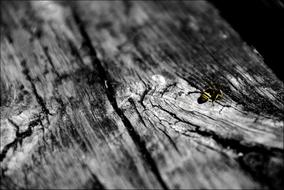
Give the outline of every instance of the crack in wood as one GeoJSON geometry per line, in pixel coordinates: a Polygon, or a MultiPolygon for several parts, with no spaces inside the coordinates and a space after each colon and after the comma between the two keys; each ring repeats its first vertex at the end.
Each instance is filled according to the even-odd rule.
{"type": "MultiPolygon", "coordinates": [[[[138,110],[138,109],[133,99],[131,98],[128,99],[131,104],[134,108],[134,109],[136,112],[139,118],[143,125],[147,128],[147,126],[143,118],[138,110]]],[[[162,132],[168,139],[169,141],[177,152],[180,154],[181,154],[181,153],[178,148],[176,144],[167,132],[163,130],[158,127],[158,130],[162,132]]],[[[159,123],[165,127],[161,122],[159,123]]],[[[155,128],[157,128],[154,125],[152,126],[155,128]]],[[[161,120],[157,117],[159,120],[160,122],[161,120]]]]}
{"type": "MultiPolygon", "coordinates": [[[[13,121],[12,119],[8,119],[9,122],[15,127],[16,131],[16,138],[10,143],[6,145],[5,146],[1,152],[0,157],[0,161],[2,162],[5,158],[8,151],[12,148],[15,150],[17,149],[18,144],[22,145],[23,140],[26,138],[31,136],[33,132],[33,128],[36,126],[40,125],[44,133],[44,126],[42,122],[42,119],[45,119],[40,116],[40,115],[35,119],[33,120],[28,123],[28,129],[22,132],[20,132],[20,126],[13,121]]],[[[44,136],[43,139],[44,141],[44,136]]]]}
{"type": "Polygon", "coordinates": [[[26,60],[24,60],[21,62],[21,66],[22,64],[23,69],[22,73],[24,74],[26,78],[29,82],[32,88],[32,91],[35,96],[38,103],[41,107],[42,110],[45,115],[48,122],[49,124],[49,120],[48,115],[52,115],[51,114],[47,107],[46,107],[45,103],[43,99],[38,93],[35,85],[29,73],[29,70],[27,66],[26,60]]]}
{"type": "Polygon", "coordinates": [[[16,137],[12,142],[8,144],[4,147],[3,148],[3,149],[0,155],[0,161],[2,162],[6,157],[7,152],[8,152],[11,148],[16,149],[18,145],[18,143],[22,144],[22,141],[26,138],[32,135],[32,126],[29,125],[27,130],[21,133],[19,132],[19,128],[20,128],[17,124],[10,119],[7,120],[16,128],[16,137]]]}
{"type": "Polygon", "coordinates": [[[139,151],[144,159],[144,160],[150,167],[153,173],[159,182],[163,189],[169,189],[167,185],[164,181],[156,164],[154,160],[149,152],[146,147],[146,143],[145,142],[135,130],[128,118],[124,115],[123,111],[118,107],[115,97],[115,91],[112,85],[112,83],[109,75],[105,70],[101,62],[97,57],[97,54],[91,42],[91,40],[87,32],[84,27],[85,27],[83,22],[76,12],[74,6],[72,10],[72,11],[74,19],[79,28],[79,30],[82,36],[84,41],[84,45],[88,48],[89,52],[94,68],[96,68],[101,79],[101,83],[105,90],[107,97],[113,108],[118,115],[121,119],[128,132],[136,146],[139,151]]]}
{"type": "Polygon", "coordinates": [[[234,138],[224,138],[223,136],[219,135],[213,131],[205,130],[201,130],[200,126],[194,124],[188,121],[179,118],[176,114],[164,109],[161,105],[157,105],[153,104],[150,99],[151,105],[165,112],[171,116],[175,119],[181,122],[195,127],[195,129],[186,131],[189,132],[196,133],[204,137],[211,138],[218,144],[225,149],[230,149],[234,151],[239,156],[235,159],[244,169],[246,171],[253,177],[261,183],[266,184],[271,187],[273,187],[273,182],[264,179],[270,178],[275,179],[270,175],[279,175],[275,174],[264,173],[261,169],[257,168],[255,172],[254,166],[249,163],[246,158],[252,153],[259,155],[264,155],[265,159],[261,160],[261,164],[268,165],[271,158],[275,157],[280,159],[284,157],[283,150],[276,148],[270,148],[260,144],[243,144],[242,139],[234,138]]]}
{"type": "Polygon", "coordinates": [[[131,2],[131,5],[117,1],[114,8],[112,3],[86,2],[81,3],[53,2],[48,3],[50,11],[40,14],[46,10],[45,4],[13,3],[5,8],[3,21],[7,30],[8,39],[4,41],[4,67],[3,87],[5,100],[3,121],[8,124],[3,127],[5,144],[1,172],[0,188],[65,187],[63,185],[97,189],[139,187],[180,188],[246,188],[257,187],[276,189],[283,187],[283,147],[281,143],[283,139],[283,125],[280,121],[282,87],[263,62],[254,56],[250,48],[214,13],[215,9],[205,3],[179,4],[164,2],[131,2]],[[196,101],[198,95],[191,95],[190,91],[202,89],[209,81],[220,82],[226,96],[216,105],[207,104],[199,105],[196,101]],[[27,103],[18,88],[18,82],[29,88],[31,95],[27,103]],[[25,58],[24,63],[19,66],[17,52],[25,58]],[[30,119],[30,111],[35,106],[38,114],[30,119]],[[64,171],[75,171],[71,174],[79,174],[78,181],[64,171]],[[45,134],[46,119],[52,120],[48,130],[45,134]],[[226,108],[222,114],[218,114],[219,107],[226,108]],[[14,69],[25,74],[14,75],[14,69]],[[26,107],[18,107],[24,101],[26,107]],[[220,38],[219,32],[228,39],[220,38]],[[14,162],[23,158],[24,162],[14,162]],[[22,115],[16,115],[19,109],[22,115]],[[32,12],[25,12],[32,7],[32,12]],[[35,60],[35,65],[28,60],[35,60]]]}
{"type": "Polygon", "coordinates": [[[84,163],[80,163],[84,169],[85,167],[89,172],[91,176],[93,181],[92,182],[90,188],[89,186],[86,188],[91,189],[100,189],[105,190],[106,188],[98,178],[92,171],[88,165],[84,163]]]}

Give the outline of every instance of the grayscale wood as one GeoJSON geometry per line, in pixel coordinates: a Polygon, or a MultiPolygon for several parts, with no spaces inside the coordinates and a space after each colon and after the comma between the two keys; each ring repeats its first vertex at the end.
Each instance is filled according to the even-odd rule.
{"type": "Polygon", "coordinates": [[[282,189],[284,169],[283,158],[283,125],[284,113],[283,84],[265,64],[261,56],[253,47],[249,47],[231,27],[219,15],[218,11],[206,1],[83,1],[69,2],[35,1],[9,2],[1,2],[1,149],[1,189],[42,188],[62,189],[69,188],[131,189],[135,188],[158,189],[251,189],[282,189]],[[224,92],[224,98],[219,101],[198,104],[197,100],[202,90],[211,85],[217,86],[224,92]]]}

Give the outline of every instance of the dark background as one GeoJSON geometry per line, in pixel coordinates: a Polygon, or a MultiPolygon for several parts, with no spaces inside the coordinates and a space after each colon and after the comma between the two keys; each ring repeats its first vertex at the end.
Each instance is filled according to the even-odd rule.
{"type": "Polygon", "coordinates": [[[242,39],[248,43],[248,45],[253,46],[263,57],[266,64],[270,67],[280,80],[284,82],[283,69],[282,67],[284,63],[284,0],[209,0],[219,11],[222,17],[241,35],[242,39]]]}

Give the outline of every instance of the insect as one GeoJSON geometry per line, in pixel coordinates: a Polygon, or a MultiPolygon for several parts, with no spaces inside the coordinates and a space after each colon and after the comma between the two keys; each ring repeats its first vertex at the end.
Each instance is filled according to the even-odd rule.
{"type": "Polygon", "coordinates": [[[222,93],[221,89],[214,87],[209,87],[202,91],[200,96],[197,100],[198,103],[200,104],[204,103],[208,101],[212,101],[212,103],[217,100],[219,100],[223,98],[223,91],[222,93]]]}

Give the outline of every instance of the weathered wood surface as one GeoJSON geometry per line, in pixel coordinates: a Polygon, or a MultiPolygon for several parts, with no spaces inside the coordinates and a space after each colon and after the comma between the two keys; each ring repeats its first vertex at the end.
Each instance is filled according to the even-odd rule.
{"type": "Polygon", "coordinates": [[[2,2],[1,9],[1,179],[0,189],[29,188],[161,188],[167,189],[178,188],[242,188],[283,189],[283,103],[283,85],[265,64],[259,54],[245,43],[218,14],[217,10],[205,1],[161,1],[157,2],[145,1],[79,1],[71,3],[44,1],[2,2]],[[198,104],[196,100],[201,94],[189,92],[201,90],[210,83],[220,84],[225,95],[221,102],[198,104]]]}

